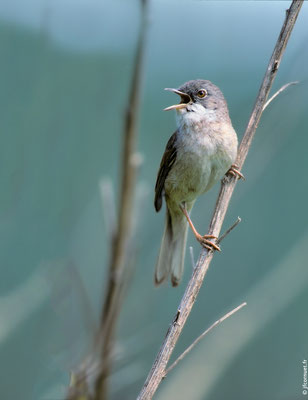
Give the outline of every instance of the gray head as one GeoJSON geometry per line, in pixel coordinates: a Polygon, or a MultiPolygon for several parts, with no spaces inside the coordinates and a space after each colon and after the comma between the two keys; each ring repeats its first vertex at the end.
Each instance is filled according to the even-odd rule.
{"type": "Polygon", "coordinates": [[[204,115],[208,112],[217,114],[217,116],[222,117],[229,118],[227,103],[220,89],[210,81],[198,79],[189,81],[180,86],[178,89],[165,89],[173,92],[177,94],[181,97],[180,103],[166,108],[165,111],[175,109],[178,113],[185,114],[188,112],[193,112],[204,115]]]}

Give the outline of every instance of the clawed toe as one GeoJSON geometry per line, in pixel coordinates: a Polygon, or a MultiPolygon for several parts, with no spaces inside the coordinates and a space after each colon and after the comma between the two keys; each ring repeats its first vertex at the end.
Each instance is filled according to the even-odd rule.
{"type": "Polygon", "coordinates": [[[213,235],[207,235],[201,236],[200,234],[197,238],[197,239],[201,245],[209,250],[212,250],[221,251],[220,247],[216,244],[208,239],[216,239],[217,241],[217,237],[213,235]]]}
{"type": "Polygon", "coordinates": [[[209,240],[210,239],[215,239],[213,240],[218,241],[217,237],[213,235],[203,235],[203,236],[198,233],[193,224],[186,209],[185,204],[183,205],[185,206],[181,206],[181,209],[187,220],[196,238],[202,246],[208,249],[208,250],[214,250],[221,251],[220,247],[216,244],[209,240]]]}
{"type": "Polygon", "coordinates": [[[238,166],[237,165],[233,164],[227,172],[227,176],[228,174],[234,176],[239,178],[237,179],[241,179],[245,180],[245,178],[243,174],[238,170],[238,166]]]}

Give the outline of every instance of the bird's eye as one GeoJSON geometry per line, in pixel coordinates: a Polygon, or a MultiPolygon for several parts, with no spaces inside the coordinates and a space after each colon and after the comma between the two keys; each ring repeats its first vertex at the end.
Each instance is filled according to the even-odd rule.
{"type": "Polygon", "coordinates": [[[203,98],[206,97],[207,93],[208,92],[204,89],[202,89],[198,91],[197,95],[199,98],[203,98]]]}

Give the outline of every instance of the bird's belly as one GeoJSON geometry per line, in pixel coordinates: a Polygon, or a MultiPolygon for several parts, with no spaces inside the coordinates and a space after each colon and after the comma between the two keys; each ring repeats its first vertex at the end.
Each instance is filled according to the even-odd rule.
{"type": "Polygon", "coordinates": [[[194,201],[197,197],[207,191],[224,175],[231,165],[232,163],[228,157],[226,157],[218,152],[215,154],[209,155],[205,153],[185,152],[185,154],[178,155],[177,159],[165,182],[165,192],[167,196],[177,203],[194,201]]]}

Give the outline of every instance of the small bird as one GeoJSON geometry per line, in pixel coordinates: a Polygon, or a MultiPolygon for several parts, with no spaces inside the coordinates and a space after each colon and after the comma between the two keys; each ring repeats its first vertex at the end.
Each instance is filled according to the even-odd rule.
{"type": "Polygon", "coordinates": [[[189,224],[197,240],[205,247],[212,250],[220,250],[219,246],[213,242],[218,239],[212,235],[199,235],[189,216],[197,197],[206,192],[228,172],[233,176],[243,177],[234,163],[236,158],[238,142],[237,136],[230,119],[226,101],[220,89],[210,81],[198,79],[189,81],[185,83],[177,89],[164,89],[175,93],[180,96],[180,103],[167,107],[165,111],[176,109],[177,129],[168,142],[160,164],[155,187],[155,198],[154,203],[157,213],[161,208],[164,195],[166,203],[166,213],[165,226],[155,272],[155,284],[159,285],[171,275],[172,286],[177,286],[180,282],[183,273],[188,224],[189,224]]]}

